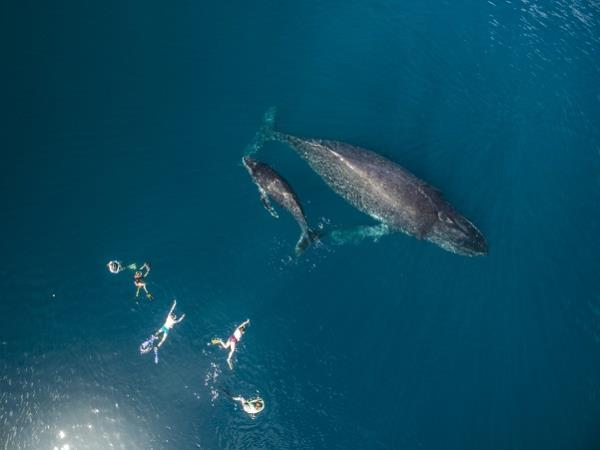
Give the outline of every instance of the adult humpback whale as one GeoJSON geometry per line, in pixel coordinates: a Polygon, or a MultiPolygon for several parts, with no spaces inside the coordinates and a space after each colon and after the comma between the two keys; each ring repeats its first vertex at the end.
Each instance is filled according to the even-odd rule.
{"type": "Polygon", "coordinates": [[[414,237],[432,242],[446,250],[457,254],[469,256],[486,255],[488,250],[485,239],[479,230],[468,220],[456,211],[443,197],[440,191],[421,180],[397,164],[371,151],[337,141],[314,139],[305,139],[285,134],[273,129],[275,109],[271,108],[265,115],[264,123],[250,147],[250,152],[256,152],[267,140],[277,140],[290,145],[333,190],[359,210],[367,214],[392,231],[398,230],[414,237]]]}
{"type": "Polygon", "coordinates": [[[296,220],[301,230],[301,235],[296,245],[295,250],[296,256],[301,253],[316,239],[316,235],[313,231],[309,229],[301,204],[297,196],[287,181],[269,166],[248,156],[244,156],[242,159],[243,164],[258,188],[261,200],[265,208],[273,217],[278,218],[279,216],[271,204],[269,198],[272,198],[285,209],[289,211],[296,220]]]}

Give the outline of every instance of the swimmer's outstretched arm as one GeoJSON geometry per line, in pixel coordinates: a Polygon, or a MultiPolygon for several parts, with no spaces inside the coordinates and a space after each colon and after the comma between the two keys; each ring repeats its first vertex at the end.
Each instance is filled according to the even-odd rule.
{"type": "Polygon", "coordinates": [[[173,304],[170,310],[169,311],[168,316],[172,314],[176,306],[176,299],[174,299],[173,304]]]}
{"type": "Polygon", "coordinates": [[[140,271],[145,269],[146,271],[146,273],[142,276],[146,277],[149,273],[150,271],[150,267],[147,262],[143,262],[145,263],[140,267],[140,271]]]}
{"type": "Polygon", "coordinates": [[[250,319],[248,319],[245,321],[237,327],[238,329],[245,326],[250,323],[250,319]]]}
{"type": "Polygon", "coordinates": [[[175,319],[175,323],[178,323],[182,321],[185,317],[185,313],[183,315],[182,313],[182,317],[181,315],[176,321],[175,319]]]}

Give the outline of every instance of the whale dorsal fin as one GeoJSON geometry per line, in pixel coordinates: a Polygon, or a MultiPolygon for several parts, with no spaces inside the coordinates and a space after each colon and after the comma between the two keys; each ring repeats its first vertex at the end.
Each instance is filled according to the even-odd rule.
{"type": "Polygon", "coordinates": [[[275,218],[279,218],[278,214],[272,205],[269,198],[268,194],[261,188],[259,188],[260,196],[261,201],[266,210],[275,218]]]}

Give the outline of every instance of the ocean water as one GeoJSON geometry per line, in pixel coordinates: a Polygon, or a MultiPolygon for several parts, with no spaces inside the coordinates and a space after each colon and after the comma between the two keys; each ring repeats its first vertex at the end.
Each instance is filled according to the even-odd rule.
{"type": "MultiPolygon", "coordinates": [[[[2,49],[0,225],[0,449],[461,449],[595,449],[600,447],[600,128],[600,3],[590,0],[432,1],[134,2],[17,2],[0,4],[0,45],[2,49]],[[443,191],[447,199],[481,229],[491,246],[488,257],[464,258],[402,234],[345,246],[321,245],[294,259],[298,228],[287,213],[275,221],[264,209],[239,159],[269,106],[278,106],[277,128],[295,135],[341,140],[380,152],[443,191]],[[162,324],[173,298],[186,319],[172,331],[156,363],[138,353],[138,345],[162,324]],[[111,275],[104,266],[109,259],[153,263],[148,285],[155,300],[135,299],[131,273],[111,275]],[[253,320],[229,371],[224,350],[206,346],[213,336],[225,337],[245,318],[253,320]],[[266,410],[252,420],[222,390],[246,396],[262,395],[266,410]]],[[[301,199],[313,227],[368,225],[374,222],[337,197],[291,149],[269,142],[259,155],[289,181],[301,199]]]]}

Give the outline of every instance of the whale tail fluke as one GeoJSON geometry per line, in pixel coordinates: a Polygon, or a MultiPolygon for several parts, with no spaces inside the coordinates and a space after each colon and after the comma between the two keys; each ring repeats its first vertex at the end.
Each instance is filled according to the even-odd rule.
{"type": "Polygon", "coordinates": [[[310,229],[308,229],[302,233],[299,240],[296,245],[295,252],[296,256],[300,256],[310,245],[320,239],[320,234],[310,229]]]}
{"type": "Polygon", "coordinates": [[[244,151],[244,156],[250,156],[258,152],[263,147],[264,143],[270,140],[277,139],[277,132],[274,127],[276,115],[276,107],[273,106],[268,108],[263,117],[263,121],[259,130],[244,151]]]}

